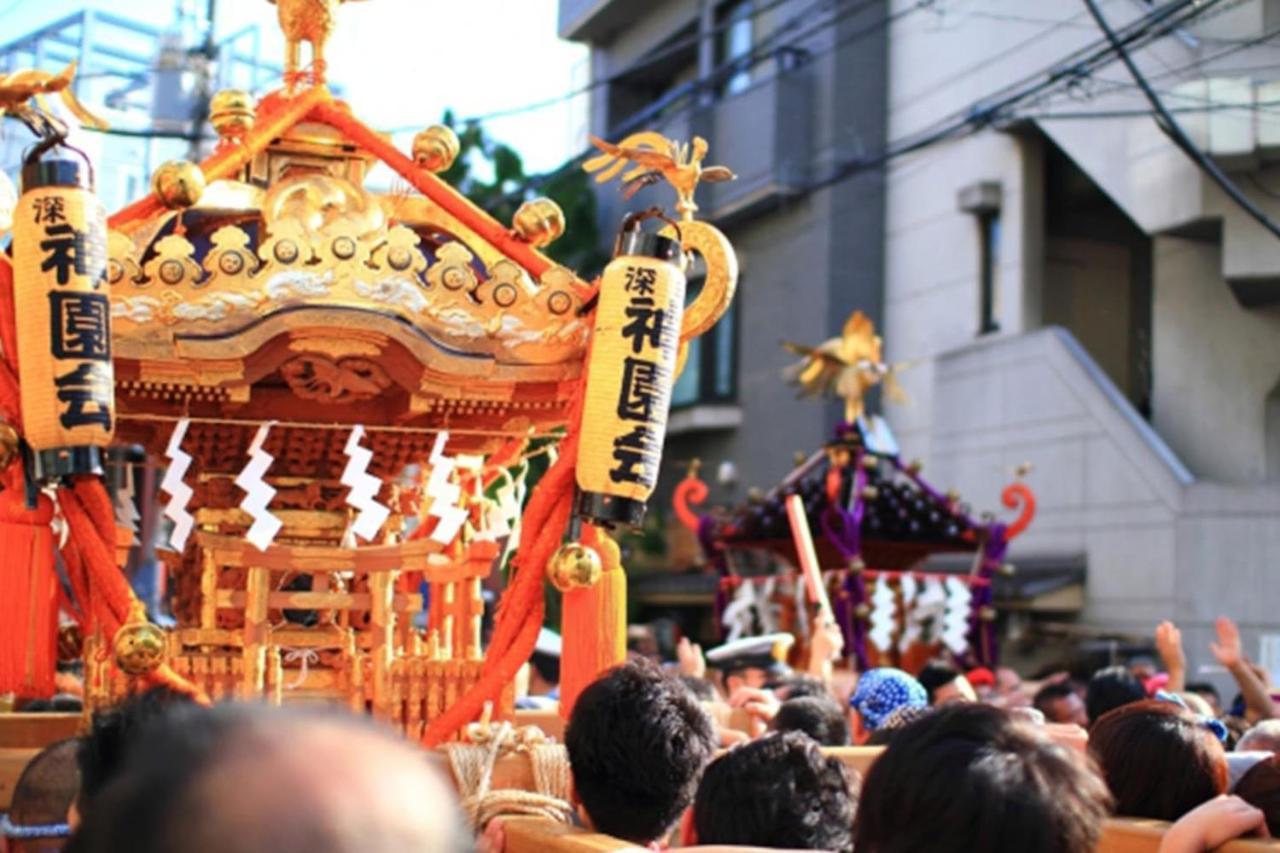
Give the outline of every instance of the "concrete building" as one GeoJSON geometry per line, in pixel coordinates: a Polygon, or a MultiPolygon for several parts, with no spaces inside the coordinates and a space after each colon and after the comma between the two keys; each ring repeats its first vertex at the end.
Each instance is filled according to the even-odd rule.
{"type": "MultiPolygon", "coordinates": [[[[1040,515],[1012,555],[1031,572],[1084,568],[1082,610],[1047,602],[1045,618],[1148,636],[1158,621],[1170,617],[1182,625],[1193,672],[1217,678],[1207,647],[1216,615],[1230,615],[1242,623],[1248,652],[1279,675],[1280,589],[1272,579],[1280,546],[1280,240],[1247,216],[1160,131],[1122,63],[1112,61],[998,117],[998,126],[891,161],[887,173],[884,336],[892,359],[919,361],[903,378],[913,404],[888,412],[907,453],[926,459],[926,473],[981,503],[991,500],[1019,462],[1032,461],[1040,515]]],[[[1049,79],[1075,51],[1106,42],[1085,8],[1074,0],[1045,0],[1030,7],[1016,0],[989,0],[976,4],[944,3],[896,22],[890,36],[888,138],[902,140],[948,116],[987,105],[1013,81],[1049,79]]],[[[1137,64],[1202,149],[1271,217],[1280,217],[1274,156],[1280,124],[1271,102],[1280,48],[1262,42],[1280,23],[1280,3],[1250,0],[1202,6],[1200,14],[1134,52],[1137,64]]],[[[1100,4],[1117,31],[1152,14],[1152,4],[1119,1],[1100,4]]]]}
{"type": "MultiPolygon", "coordinates": [[[[818,443],[836,412],[793,400],[779,378],[779,338],[815,341],[834,333],[848,310],[859,306],[876,318],[912,401],[887,410],[907,457],[922,457],[932,483],[959,490],[977,508],[994,508],[1018,464],[1030,461],[1040,515],[1011,555],[1019,570],[1019,609],[1005,616],[1011,651],[1035,654],[1049,637],[1149,637],[1158,620],[1174,618],[1183,628],[1194,677],[1226,682],[1207,652],[1216,615],[1230,615],[1242,623],[1248,653],[1280,675],[1280,588],[1269,579],[1280,550],[1280,241],[1252,220],[1162,134],[1116,54],[1086,65],[1107,42],[1079,0],[1006,0],[809,4],[622,3],[561,0],[561,35],[591,43],[594,75],[593,129],[603,133],[647,105],[672,136],[708,135],[714,158],[744,172],[744,181],[712,192],[708,213],[732,236],[745,261],[732,361],[709,358],[703,370],[737,377],[729,403],[677,409],[667,450],[668,482],[689,456],[735,463],[741,486],[712,498],[741,500],[745,486],[771,484],[790,463],[792,450],[818,443]],[[749,16],[757,45],[793,14],[814,25],[848,14],[803,46],[807,61],[771,64],[747,85],[696,86],[727,54],[732,15],[749,16]],[[687,34],[701,32],[700,50],[646,69],[642,58],[687,34]],[[694,81],[687,108],[668,114],[662,96],[694,81]],[[928,144],[877,167],[880,153],[928,138],[928,144]],[[1035,96],[992,110],[1019,87],[1035,96]],[[734,203],[757,198],[762,173],[768,205],[734,203]],[[823,189],[824,176],[852,175],[823,189]]],[[[1207,3],[1168,16],[1169,3],[1101,0],[1103,11],[1187,130],[1255,203],[1280,220],[1278,48],[1267,42],[1280,26],[1280,5],[1271,0],[1207,3]]]]}
{"type": "MultiPolygon", "coordinates": [[[[710,142],[709,162],[730,164],[740,177],[736,182],[704,186],[699,192],[700,215],[725,230],[737,248],[743,271],[734,312],[699,343],[675,392],[661,488],[652,505],[660,514],[670,488],[694,457],[705,461],[713,501],[741,501],[750,486],[769,486],[789,471],[796,450],[810,450],[825,440],[840,411],[834,404],[798,403],[780,373],[792,359],[780,347],[781,340],[815,342],[838,332],[846,316],[858,306],[879,317],[884,245],[883,173],[873,170],[825,189],[813,189],[814,182],[844,158],[878,150],[884,145],[886,43],[881,3],[815,4],[810,0],[753,1],[665,0],[645,4],[622,0],[561,0],[560,36],[590,44],[593,89],[589,115],[592,133],[615,141],[635,130],[654,129],[682,141],[699,134],[710,142]]],[[[610,243],[623,208],[613,185],[601,193],[601,232],[610,243]]],[[[670,203],[665,187],[646,190],[634,203],[670,203]]]]}

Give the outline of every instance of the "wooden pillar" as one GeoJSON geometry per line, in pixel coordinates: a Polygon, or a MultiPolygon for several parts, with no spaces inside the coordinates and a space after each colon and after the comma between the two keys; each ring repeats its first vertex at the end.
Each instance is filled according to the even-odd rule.
{"type": "Polygon", "coordinates": [[[482,578],[476,577],[468,582],[470,594],[469,607],[469,629],[467,635],[467,646],[464,651],[465,658],[469,660],[481,660],[483,656],[481,646],[483,605],[482,588],[482,578]]]}
{"type": "Polygon", "coordinates": [[[212,549],[200,547],[201,575],[201,628],[207,630],[216,629],[218,567],[212,549]]]}
{"type": "Polygon", "coordinates": [[[374,715],[386,719],[389,703],[389,681],[392,659],[395,622],[393,606],[396,571],[376,571],[369,574],[369,587],[371,595],[370,619],[373,701],[374,715]]]}
{"type": "Polygon", "coordinates": [[[262,696],[265,689],[266,645],[269,630],[268,615],[268,598],[270,591],[270,570],[251,566],[247,571],[243,659],[242,698],[249,699],[262,696]]]}

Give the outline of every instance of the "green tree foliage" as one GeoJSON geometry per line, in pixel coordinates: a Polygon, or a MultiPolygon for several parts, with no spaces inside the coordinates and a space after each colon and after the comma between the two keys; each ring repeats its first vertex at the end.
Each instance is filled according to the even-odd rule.
{"type": "Polygon", "coordinates": [[[609,258],[602,248],[596,221],[596,199],[588,174],[578,169],[565,169],[551,176],[535,190],[531,186],[533,176],[526,174],[521,156],[514,148],[491,137],[479,123],[470,123],[460,126],[451,112],[446,112],[443,121],[457,132],[460,142],[460,152],[452,167],[441,175],[447,182],[461,190],[469,199],[503,223],[511,223],[516,210],[525,200],[541,195],[555,200],[564,212],[566,225],[565,234],[543,251],[555,261],[573,270],[586,280],[595,278],[609,258]]]}

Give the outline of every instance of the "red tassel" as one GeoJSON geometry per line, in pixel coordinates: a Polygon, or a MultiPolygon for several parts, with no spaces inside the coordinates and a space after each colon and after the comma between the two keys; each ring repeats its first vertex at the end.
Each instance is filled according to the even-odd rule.
{"type": "Polygon", "coordinates": [[[561,662],[559,711],[562,718],[567,720],[580,693],[604,671],[622,663],[626,657],[626,576],[619,566],[610,567],[606,559],[605,568],[598,582],[591,587],[565,593],[563,597],[562,630],[564,645],[561,662]]]}
{"type": "Polygon", "coordinates": [[[36,511],[28,511],[22,496],[12,489],[0,493],[0,552],[6,556],[0,563],[0,693],[12,692],[23,698],[43,698],[53,695],[56,664],[58,582],[54,568],[54,542],[51,529],[52,503],[42,495],[36,511]]]}

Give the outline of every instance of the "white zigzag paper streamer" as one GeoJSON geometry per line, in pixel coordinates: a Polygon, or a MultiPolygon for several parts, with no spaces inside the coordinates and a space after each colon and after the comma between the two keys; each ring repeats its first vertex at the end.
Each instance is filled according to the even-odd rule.
{"type": "Polygon", "coordinates": [[[349,488],[345,503],[359,511],[351,526],[351,532],[366,541],[372,541],[390,515],[390,509],[376,500],[376,496],[381,487],[381,480],[367,472],[373,457],[373,452],[361,445],[366,429],[360,424],[353,428],[344,448],[344,453],[348,459],[340,479],[341,483],[349,488]]]}
{"type": "Polygon", "coordinates": [[[896,624],[895,612],[896,608],[896,600],[893,592],[883,577],[877,580],[874,591],[870,599],[873,606],[869,619],[871,626],[867,636],[876,647],[882,651],[888,651],[891,647],[893,630],[896,624]]]}
{"type": "Polygon", "coordinates": [[[898,646],[900,651],[905,652],[920,639],[921,623],[915,618],[914,609],[914,602],[920,586],[912,574],[904,574],[900,580],[900,588],[904,616],[903,621],[903,631],[900,636],[898,646]]]}
{"type": "Polygon", "coordinates": [[[946,582],[947,596],[946,610],[942,619],[943,626],[941,636],[943,643],[957,656],[962,655],[969,647],[968,639],[969,621],[972,598],[972,594],[968,586],[957,578],[948,578],[946,582]]]}
{"type": "Polygon", "coordinates": [[[138,530],[138,523],[140,515],[134,502],[135,490],[134,473],[133,466],[127,462],[123,462],[121,470],[121,481],[115,495],[115,519],[118,527],[127,528],[130,532],[130,546],[139,545],[138,530]]]}
{"type": "Polygon", "coordinates": [[[939,622],[945,610],[946,602],[946,593],[940,580],[935,577],[930,577],[925,581],[923,590],[916,598],[913,617],[919,624],[919,633],[925,642],[932,642],[939,631],[939,622]],[[926,626],[929,630],[925,631],[926,626]]]}
{"type": "Polygon", "coordinates": [[[181,553],[194,526],[194,518],[186,507],[195,492],[183,480],[192,462],[192,456],[180,449],[191,422],[185,417],[176,423],[165,451],[165,456],[169,463],[159,488],[171,497],[163,509],[163,515],[174,523],[169,542],[171,549],[181,553]]]}
{"type": "Polygon", "coordinates": [[[254,520],[246,534],[246,540],[260,550],[266,551],[282,527],[282,522],[267,509],[277,490],[263,479],[275,459],[262,448],[272,424],[267,423],[260,426],[249,447],[249,462],[233,482],[247,494],[239,506],[254,520]]]}
{"type": "Polygon", "coordinates": [[[434,541],[446,545],[456,538],[467,518],[468,512],[457,505],[461,494],[461,487],[451,479],[456,466],[455,460],[444,455],[443,451],[449,437],[448,432],[442,432],[437,435],[430,458],[432,469],[426,487],[426,495],[432,499],[427,515],[439,519],[430,537],[434,541]]]}

